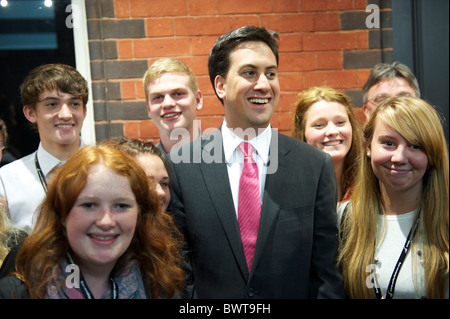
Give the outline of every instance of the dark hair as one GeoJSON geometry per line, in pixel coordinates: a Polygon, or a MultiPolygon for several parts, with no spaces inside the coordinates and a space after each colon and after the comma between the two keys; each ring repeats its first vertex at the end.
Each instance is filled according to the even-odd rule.
{"type": "MultiPolygon", "coordinates": [[[[225,78],[229,69],[230,63],[229,57],[233,49],[240,43],[252,41],[263,42],[267,44],[275,56],[277,65],[279,61],[278,48],[278,32],[268,30],[262,27],[258,27],[247,25],[220,36],[216,41],[211,50],[208,61],[208,67],[210,80],[215,91],[215,86],[214,84],[216,76],[219,75],[225,78]]],[[[218,97],[222,104],[223,103],[222,99],[218,97]]]]}
{"type": "Polygon", "coordinates": [[[39,99],[40,94],[46,91],[55,90],[59,90],[64,93],[68,93],[80,98],[83,102],[85,108],[88,100],[88,83],[78,71],[74,67],[63,64],[46,64],[34,68],[26,77],[20,87],[21,97],[23,105],[28,105],[31,109],[35,109],[35,106],[39,99]]]}

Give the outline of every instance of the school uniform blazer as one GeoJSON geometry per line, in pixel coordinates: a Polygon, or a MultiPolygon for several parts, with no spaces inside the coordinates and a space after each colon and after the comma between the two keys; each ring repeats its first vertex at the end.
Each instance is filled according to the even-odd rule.
{"type": "Polygon", "coordinates": [[[248,271],[229,182],[223,151],[221,130],[208,134],[170,154],[172,162],[169,171],[171,182],[171,204],[168,211],[173,212],[177,224],[184,235],[193,269],[195,298],[344,298],[340,274],[336,271],[335,262],[337,246],[336,208],[337,196],[337,187],[333,163],[329,155],[296,139],[279,134],[273,129],[269,158],[268,173],[266,178],[257,243],[252,268],[248,271]]]}

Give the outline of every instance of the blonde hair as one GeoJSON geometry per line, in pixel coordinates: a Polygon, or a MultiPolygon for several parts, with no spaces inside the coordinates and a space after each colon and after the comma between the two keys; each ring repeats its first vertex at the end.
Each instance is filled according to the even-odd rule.
{"type": "MultiPolygon", "coordinates": [[[[341,185],[342,190],[342,197],[345,198],[351,190],[354,177],[356,175],[357,161],[362,145],[362,136],[361,129],[352,110],[352,105],[349,98],[345,95],[334,89],[326,87],[312,87],[302,92],[295,103],[295,107],[293,116],[292,125],[291,136],[300,140],[306,142],[305,134],[306,122],[306,114],[310,107],[317,102],[321,101],[336,102],[344,107],[352,128],[352,144],[344,160],[344,168],[341,185]]],[[[342,201],[341,197],[338,201],[342,201]]]]}
{"type": "Polygon", "coordinates": [[[377,222],[378,214],[385,214],[384,204],[377,179],[372,169],[370,159],[366,156],[365,151],[372,141],[377,119],[381,120],[401,134],[409,143],[420,146],[426,154],[428,159],[428,166],[423,179],[423,192],[418,204],[421,214],[419,232],[415,237],[412,244],[412,250],[417,252],[419,245],[422,252],[424,274],[425,292],[427,298],[445,298],[449,269],[449,173],[448,150],[442,127],[440,118],[434,108],[424,101],[418,98],[404,97],[393,97],[383,102],[372,115],[363,130],[364,138],[364,147],[360,154],[360,167],[351,199],[351,212],[345,216],[341,226],[342,239],[339,251],[338,261],[342,269],[345,289],[350,298],[374,298],[373,290],[366,287],[366,280],[367,276],[366,267],[374,263],[374,256],[377,240],[377,222]]]}
{"type": "Polygon", "coordinates": [[[5,258],[9,252],[11,248],[19,243],[21,235],[21,230],[13,225],[11,220],[8,215],[8,207],[5,199],[0,195],[0,266],[1,266],[5,258]]]}
{"type": "Polygon", "coordinates": [[[198,86],[196,78],[194,72],[185,64],[182,61],[170,58],[163,58],[154,62],[149,68],[144,75],[143,80],[143,84],[146,97],[148,101],[148,88],[149,84],[159,77],[166,73],[177,73],[185,75],[189,78],[189,85],[193,93],[196,94],[198,90],[198,86]]]}

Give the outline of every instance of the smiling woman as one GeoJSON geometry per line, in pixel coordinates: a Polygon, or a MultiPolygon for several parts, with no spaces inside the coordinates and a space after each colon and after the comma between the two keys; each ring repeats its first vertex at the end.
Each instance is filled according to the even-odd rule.
{"type": "Polygon", "coordinates": [[[449,166],[447,146],[439,116],[433,107],[419,98],[405,97],[394,97],[386,100],[377,107],[364,128],[364,148],[361,152],[358,174],[347,214],[338,212],[342,219],[341,226],[342,241],[340,249],[339,260],[342,267],[345,287],[350,298],[449,298],[449,166]],[[369,274],[367,269],[371,269],[375,273],[369,274]]]}
{"type": "Polygon", "coordinates": [[[362,145],[362,137],[360,127],[357,122],[352,110],[352,106],[348,97],[334,89],[326,87],[313,87],[302,92],[295,103],[294,110],[291,135],[329,154],[333,160],[338,184],[338,201],[343,202],[347,201],[351,194],[354,176],[356,175],[357,161],[362,145]]]}
{"type": "Polygon", "coordinates": [[[49,183],[47,196],[39,210],[35,227],[24,243],[16,259],[17,273],[0,281],[0,298],[44,298],[59,299],[86,298],[121,299],[170,298],[178,295],[184,280],[179,249],[178,233],[168,214],[164,214],[160,208],[159,201],[155,191],[150,187],[145,173],[139,164],[130,156],[112,147],[104,146],[86,146],[73,155],[54,175],[49,183]],[[79,281],[72,285],[67,284],[71,274],[67,271],[75,266],[80,272],[79,281]]]}

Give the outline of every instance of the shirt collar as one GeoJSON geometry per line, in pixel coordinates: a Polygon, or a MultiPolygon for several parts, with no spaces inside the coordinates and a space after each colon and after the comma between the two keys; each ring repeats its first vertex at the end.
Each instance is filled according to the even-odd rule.
{"type": "MultiPolygon", "coordinates": [[[[254,138],[248,141],[252,146],[265,165],[268,165],[270,144],[272,133],[271,124],[265,130],[254,138]]],[[[225,119],[222,126],[222,132],[225,161],[228,163],[232,163],[235,149],[241,144],[244,140],[233,133],[233,132],[227,125],[225,119]]]]}
{"type": "MultiPolygon", "coordinates": [[[[39,164],[40,167],[44,176],[48,176],[47,175],[53,168],[59,164],[61,164],[65,163],[65,161],[61,161],[57,158],[52,155],[44,149],[41,142],[40,141],[39,146],[37,152],[37,156],[39,164]]],[[[80,147],[86,146],[81,138],[80,147]]]]}

